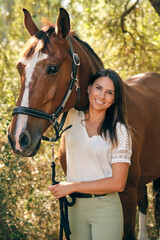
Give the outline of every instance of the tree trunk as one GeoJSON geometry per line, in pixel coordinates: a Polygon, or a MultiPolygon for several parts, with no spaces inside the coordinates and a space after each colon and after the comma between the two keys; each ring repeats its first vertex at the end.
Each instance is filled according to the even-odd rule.
{"type": "Polygon", "coordinates": [[[149,0],[152,5],[153,6],[155,10],[158,14],[160,17],[160,0],[149,0]]]}

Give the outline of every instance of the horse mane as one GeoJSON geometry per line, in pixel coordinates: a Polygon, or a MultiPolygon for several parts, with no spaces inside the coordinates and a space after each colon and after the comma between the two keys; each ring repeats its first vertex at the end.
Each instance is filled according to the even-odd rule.
{"type": "Polygon", "coordinates": [[[74,35],[73,37],[79,42],[83,44],[81,45],[83,45],[96,57],[98,61],[103,62],[101,60],[95,52],[90,46],[87,42],[83,41],[77,36],[74,35]]]}
{"type": "MultiPolygon", "coordinates": [[[[50,43],[50,37],[54,32],[55,34],[55,27],[49,20],[45,19],[41,20],[42,24],[43,22],[43,26],[42,30],[38,31],[35,35],[30,38],[24,46],[21,53],[21,57],[24,58],[28,59],[33,56],[33,54],[39,51],[41,51],[45,48],[47,48],[47,44],[50,43]]],[[[74,38],[88,49],[97,59],[97,60],[101,62],[100,58],[97,55],[94,51],[89,45],[89,44],[84,41],[83,41],[77,36],[73,35],[74,38]]]]}
{"type": "Polygon", "coordinates": [[[21,57],[24,58],[28,59],[33,56],[33,54],[39,51],[41,51],[45,48],[47,48],[47,45],[50,41],[50,35],[51,37],[52,33],[55,33],[55,29],[54,25],[49,22],[49,21],[45,19],[41,21],[44,25],[44,27],[33,36],[29,39],[22,50],[21,57]]]}

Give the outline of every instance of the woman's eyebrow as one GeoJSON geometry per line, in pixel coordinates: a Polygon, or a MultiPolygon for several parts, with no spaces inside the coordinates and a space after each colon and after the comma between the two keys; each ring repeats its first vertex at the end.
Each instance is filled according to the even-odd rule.
{"type": "MultiPolygon", "coordinates": [[[[109,91],[115,92],[115,90],[109,89],[106,90],[109,91]]],[[[97,85],[102,88],[104,88],[102,86],[97,83],[95,84],[97,85]]]]}

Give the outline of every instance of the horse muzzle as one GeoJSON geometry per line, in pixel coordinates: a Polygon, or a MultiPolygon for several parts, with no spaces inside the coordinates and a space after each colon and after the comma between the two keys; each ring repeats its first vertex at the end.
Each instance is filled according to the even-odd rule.
{"type": "Polygon", "coordinates": [[[10,128],[9,127],[8,134],[8,139],[12,149],[13,150],[15,154],[20,155],[26,157],[30,157],[35,155],[38,151],[40,147],[41,143],[41,137],[34,137],[34,139],[32,138],[31,137],[27,129],[21,131],[21,132],[18,137],[18,139],[15,138],[15,135],[10,132],[10,128]]]}

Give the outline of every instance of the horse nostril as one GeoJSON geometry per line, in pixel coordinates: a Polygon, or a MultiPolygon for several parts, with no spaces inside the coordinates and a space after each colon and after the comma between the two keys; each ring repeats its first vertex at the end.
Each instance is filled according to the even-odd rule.
{"type": "Polygon", "coordinates": [[[29,134],[26,130],[22,132],[19,137],[19,143],[21,147],[22,149],[23,147],[23,149],[28,147],[30,145],[31,139],[29,134]]]}

